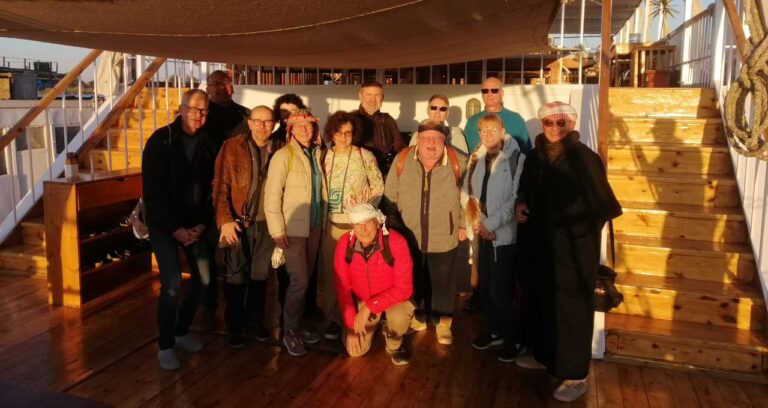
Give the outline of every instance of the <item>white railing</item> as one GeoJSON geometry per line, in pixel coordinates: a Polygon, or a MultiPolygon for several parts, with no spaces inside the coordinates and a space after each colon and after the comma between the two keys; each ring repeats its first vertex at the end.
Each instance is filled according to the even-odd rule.
{"type": "MultiPolygon", "coordinates": [[[[764,297],[768,302],[768,202],[766,195],[768,191],[768,162],[746,157],[737,153],[731,148],[732,161],[741,196],[743,208],[748,228],[753,251],[764,297]]],[[[715,4],[713,21],[712,62],[712,80],[711,84],[716,90],[721,107],[725,105],[725,98],[730,87],[737,79],[741,66],[739,55],[732,29],[722,2],[718,0],[715,4]]],[[[739,8],[739,14],[744,22],[744,11],[739,8]]],[[[751,110],[755,107],[748,103],[747,109],[751,110]]]]}
{"type": "MultiPolygon", "coordinates": [[[[4,242],[43,195],[43,182],[60,177],[63,171],[66,154],[78,151],[121,99],[132,82],[136,80],[151,62],[151,58],[105,52],[55,100],[47,105],[18,136],[2,149],[0,157],[0,191],[5,192],[0,199],[0,243],[4,242]]],[[[168,60],[145,87],[151,90],[152,102],[148,107],[139,102],[137,110],[139,117],[150,115],[155,119],[151,131],[171,121],[178,106],[170,106],[166,97],[164,106],[154,106],[158,89],[165,89],[166,94],[177,91],[180,101],[181,89],[199,86],[204,82],[208,74],[217,69],[225,69],[224,64],[175,60],[168,60]]],[[[31,106],[29,101],[2,101],[3,107],[0,117],[0,139],[6,136],[10,128],[30,110],[21,108],[31,106]]],[[[103,145],[107,148],[107,170],[113,170],[112,137],[108,134],[103,145]]],[[[145,135],[141,125],[138,130],[139,148],[143,149],[145,135]]],[[[126,167],[130,152],[127,141],[122,150],[126,167]]],[[[124,124],[122,137],[127,139],[128,129],[124,124]]],[[[93,173],[94,166],[92,160],[89,167],[93,173]]]]}
{"type": "Polygon", "coordinates": [[[678,51],[674,55],[673,70],[680,72],[680,87],[709,87],[712,79],[712,63],[714,24],[714,13],[715,7],[713,3],[708,8],[685,22],[666,37],[667,43],[675,46],[678,51]]]}

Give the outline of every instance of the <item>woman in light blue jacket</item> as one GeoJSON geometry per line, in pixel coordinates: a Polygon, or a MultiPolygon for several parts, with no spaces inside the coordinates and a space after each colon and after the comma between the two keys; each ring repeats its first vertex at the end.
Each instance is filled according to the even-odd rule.
{"type": "Polygon", "coordinates": [[[506,134],[501,120],[496,114],[488,114],[479,120],[478,125],[481,142],[476,151],[471,155],[462,191],[461,200],[467,223],[467,230],[477,252],[474,257],[478,262],[479,286],[486,322],[486,331],[473,342],[473,347],[482,350],[494,346],[505,346],[499,356],[500,361],[513,362],[516,355],[516,325],[513,306],[514,290],[513,261],[515,255],[516,233],[516,223],[514,219],[514,205],[524,158],[516,141],[506,134]]]}

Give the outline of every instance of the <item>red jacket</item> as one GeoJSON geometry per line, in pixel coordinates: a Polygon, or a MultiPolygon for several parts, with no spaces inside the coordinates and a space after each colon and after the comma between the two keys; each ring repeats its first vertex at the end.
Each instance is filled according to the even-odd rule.
{"type": "Polygon", "coordinates": [[[355,251],[352,260],[348,265],[345,258],[348,246],[357,243],[355,238],[350,239],[350,233],[346,233],[339,239],[334,257],[335,283],[338,306],[346,328],[353,329],[355,317],[357,310],[353,294],[359,300],[364,302],[372,313],[379,314],[392,306],[403,302],[409,299],[413,291],[412,275],[413,263],[407,243],[404,237],[395,231],[389,230],[389,243],[390,251],[395,261],[392,267],[387,264],[382,254],[384,244],[381,230],[378,237],[378,247],[373,254],[367,261],[360,252],[355,251]]]}

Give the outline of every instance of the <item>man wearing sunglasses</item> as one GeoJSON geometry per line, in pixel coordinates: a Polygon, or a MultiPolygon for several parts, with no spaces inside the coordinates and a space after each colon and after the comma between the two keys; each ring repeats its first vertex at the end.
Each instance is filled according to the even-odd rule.
{"type": "MultiPolygon", "coordinates": [[[[432,121],[438,122],[446,126],[449,130],[445,142],[448,145],[453,146],[457,153],[465,157],[469,156],[469,151],[467,145],[465,135],[461,128],[457,127],[449,127],[446,122],[449,112],[449,104],[448,97],[442,94],[434,94],[429,98],[427,105],[427,111],[428,119],[432,121]]],[[[409,144],[412,146],[417,145],[418,137],[414,135],[411,139],[409,144]]]]}
{"type": "MultiPolygon", "coordinates": [[[[232,98],[233,92],[233,86],[229,76],[225,71],[218,70],[211,73],[207,79],[206,90],[210,99],[209,110],[205,126],[209,138],[213,144],[215,153],[219,151],[224,141],[231,137],[248,131],[247,119],[250,112],[247,108],[234,102],[232,98]]],[[[211,274],[212,278],[203,305],[203,324],[205,329],[211,331],[216,328],[216,318],[218,287],[216,264],[214,261],[211,266],[211,274]]],[[[208,239],[212,251],[216,251],[217,234],[211,229],[208,239]]]]}
{"type": "Polygon", "coordinates": [[[386,175],[396,154],[403,149],[405,145],[396,122],[389,114],[380,111],[384,97],[383,85],[375,81],[363,83],[359,92],[360,108],[352,112],[357,118],[360,124],[358,147],[364,147],[373,153],[377,160],[378,166],[382,175],[386,175]]]}
{"type": "Polygon", "coordinates": [[[523,154],[528,155],[532,149],[531,142],[525,122],[521,116],[516,112],[504,108],[503,103],[504,91],[502,81],[495,77],[489,77],[483,82],[481,92],[486,109],[469,118],[465,127],[465,134],[469,152],[473,152],[480,141],[478,126],[479,119],[489,113],[495,113],[503,120],[504,127],[508,134],[516,140],[523,154]]]}
{"type": "Polygon", "coordinates": [[[248,130],[247,121],[249,110],[245,107],[234,102],[232,98],[234,92],[232,83],[227,73],[221,70],[217,70],[210,74],[207,79],[206,90],[210,98],[209,112],[206,125],[209,136],[214,143],[217,150],[219,149],[224,141],[233,136],[241,134],[248,130]]]}

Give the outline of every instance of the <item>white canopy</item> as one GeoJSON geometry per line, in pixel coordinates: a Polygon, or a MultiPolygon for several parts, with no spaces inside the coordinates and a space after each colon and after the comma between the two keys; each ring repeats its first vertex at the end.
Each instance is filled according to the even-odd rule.
{"type": "Polygon", "coordinates": [[[0,10],[0,36],[11,37],[91,48],[176,58],[258,65],[369,68],[430,65],[495,57],[548,50],[547,34],[558,11],[559,0],[280,0],[171,0],[51,1],[5,0],[0,10]]]}

